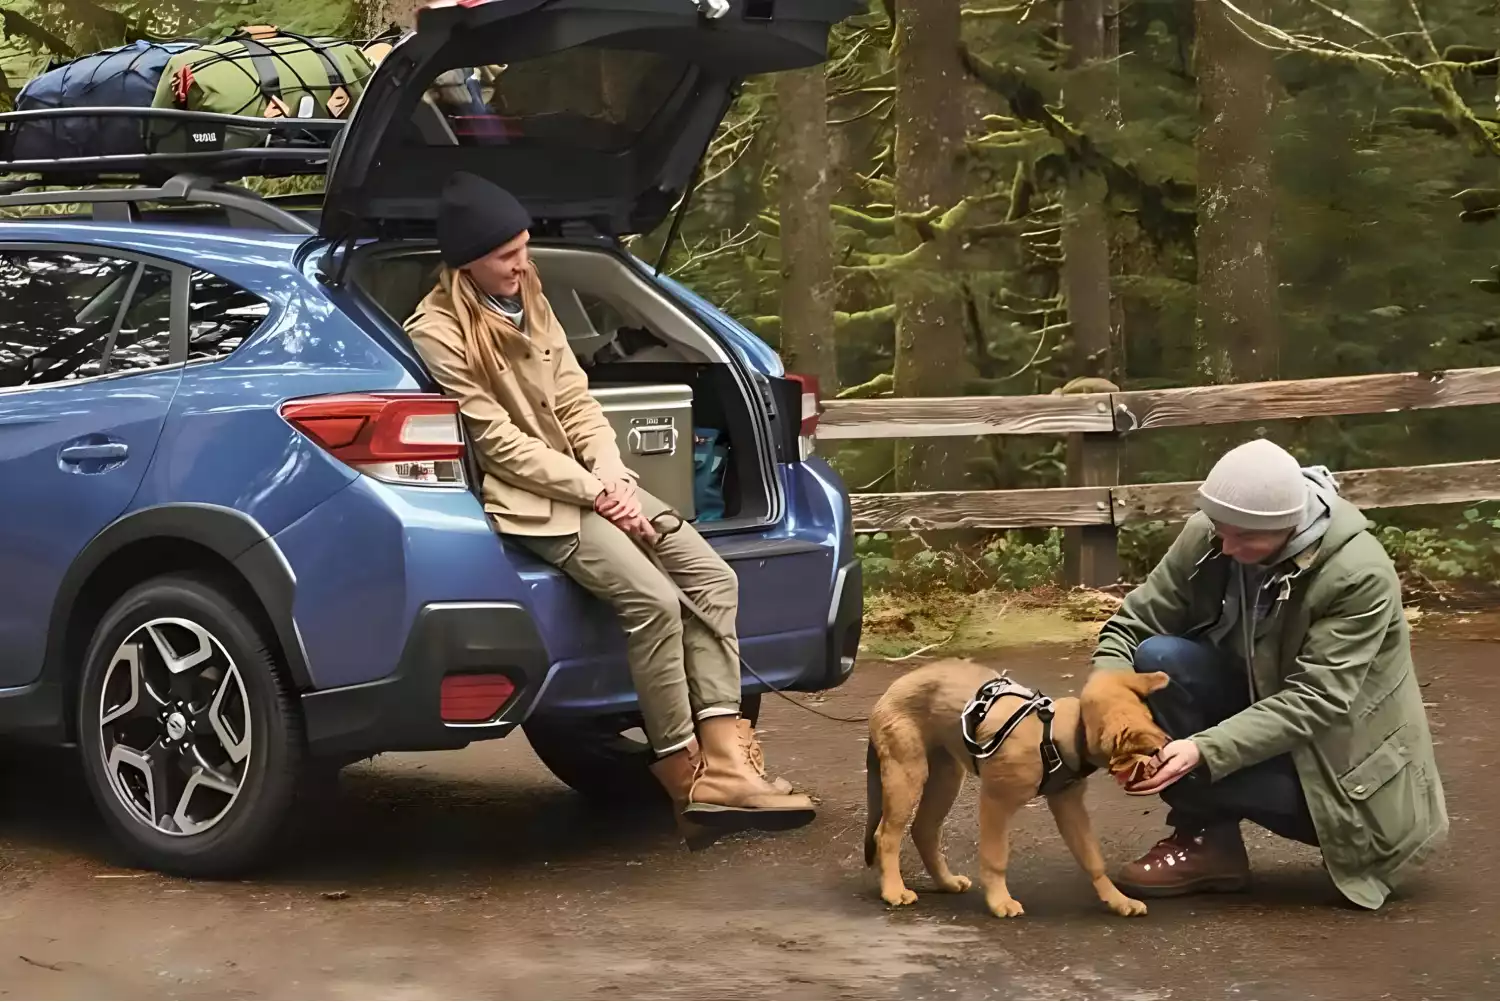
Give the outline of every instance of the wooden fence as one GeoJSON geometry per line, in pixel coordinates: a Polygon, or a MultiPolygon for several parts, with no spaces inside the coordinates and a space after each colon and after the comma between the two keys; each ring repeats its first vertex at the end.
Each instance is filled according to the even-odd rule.
{"type": "MultiPolygon", "coordinates": [[[[1016,435],[1068,436],[1070,440],[1069,486],[1046,489],[855,494],[852,503],[858,531],[963,528],[1063,527],[1073,529],[1068,574],[1071,582],[1098,585],[1117,579],[1116,527],[1138,521],[1185,519],[1192,511],[1196,482],[1118,485],[1118,442],[1124,436],[1152,429],[1500,404],[1500,367],[1481,368],[1064,396],[911,398],[826,401],[817,434],[821,440],[1016,435]]],[[[1342,494],[1362,508],[1381,508],[1500,499],[1500,459],[1474,462],[1336,472],[1342,494]]]]}

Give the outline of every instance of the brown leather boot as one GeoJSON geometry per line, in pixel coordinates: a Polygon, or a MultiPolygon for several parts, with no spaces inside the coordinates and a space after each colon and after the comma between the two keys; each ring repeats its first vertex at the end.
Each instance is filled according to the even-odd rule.
{"type": "Polygon", "coordinates": [[[741,717],[737,721],[737,725],[746,756],[752,767],[762,778],[767,780],[773,789],[778,793],[789,794],[793,792],[793,785],[781,776],[774,779],[768,778],[763,751],[751,722],[741,717]]]}
{"type": "Polygon", "coordinates": [[[1195,830],[1180,829],[1159,842],[1138,859],[1123,868],[1115,882],[1122,891],[1134,897],[1168,897],[1207,892],[1233,892],[1242,890],[1247,886],[1250,873],[1247,854],[1237,823],[1229,825],[1217,825],[1195,830]]]}
{"type": "Polygon", "coordinates": [[[701,720],[698,727],[702,758],[683,815],[690,821],[719,828],[750,828],[766,831],[780,831],[800,827],[812,821],[816,811],[812,802],[806,795],[780,793],[758,773],[747,756],[737,717],[728,715],[701,720]]]}
{"type": "Polygon", "coordinates": [[[687,804],[690,790],[699,767],[699,750],[695,741],[691,746],[657,760],[650,765],[651,772],[670,797],[677,829],[690,851],[696,851],[712,845],[723,829],[712,829],[693,822],[684,817],[683,811],[687,804]]]}

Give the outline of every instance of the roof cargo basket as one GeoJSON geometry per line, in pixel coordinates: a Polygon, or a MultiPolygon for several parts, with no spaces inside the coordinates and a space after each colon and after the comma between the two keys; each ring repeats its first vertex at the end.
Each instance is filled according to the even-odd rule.
{"type": "Polygon", "coordinates": [[[9,188],[43,185],[75,186],[104,183],[135,182],[158,185],[184,172],[217,181],[231,181],[253,176],[286,177],[325,174],[332,149],[347,125],[342,119],[265,118],[151,107],[81,107],[26,110],[0,114],[0,177],[28,177],[34,180],[10,182],[9,188]],[[17,139],[25,129],[47,129],[63,122],[89,121],[108,118],[133,118],[140,123],[141,153],[35,159],[15,159],[17,139]]]}
{"type": "Polygon", "coordinates": [[[157,187],[98,188],[34,191],[17,190],[32,186],[25,182],[11,182],[8,193],[0,194],[0,210],[24,206],[85,204],[95,220],[129,223],[139,219],[142,203],[160,203],[170,205],[211,206],[222,210],[233,226],[255,229],[269,229],[296,235],[312,235],[318,231],[312,223],[264,199],[250,190],[196,174],[179,174],[157,187]]]}

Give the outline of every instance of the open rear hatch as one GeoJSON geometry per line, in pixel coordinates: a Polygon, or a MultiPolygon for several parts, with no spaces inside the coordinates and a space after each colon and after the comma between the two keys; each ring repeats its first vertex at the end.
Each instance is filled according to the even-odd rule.
{"type": "Polygon", "coordinates": [[[416,31],[392,49],[373,74],[331,161],[321,222],[322,235],[338,242],[374,237],[430,237],[441,187],[455,169],[482,175],[507,188],[527,206],[542,233],[560,233],[575,225],[610,237],[647,232],[662,222],[690,186],[699,162],[745,76],[820,64],[825,59],[831,26],[865,8],[864,0],[732,0],[719,18],[701,14],[694,0],[459,0],[458,4],[422,10],[416,31]]]}

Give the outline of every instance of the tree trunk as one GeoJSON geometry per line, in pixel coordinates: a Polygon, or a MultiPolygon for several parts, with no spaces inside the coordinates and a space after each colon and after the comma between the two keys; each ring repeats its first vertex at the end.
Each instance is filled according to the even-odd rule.
{"type": "Polygon", "coordinates": [[[827,79],[823,66],[779,73],[776,80],[778,130],[777,134],[780,206],[781,283],[780,287],[781,353],[788,371],[818,376],[822,394],[831,398],[838,390],[835,330],[834,238],[831,211],[832,184],[827,109],[827,79]]]}
{"type": "MultiPolygon", "coordinates": [[[[1244,38],[1218,0],[1195,0],[1197,35],[1195,61],[1200,101],[1197,153],[1198,175],[1198,312],[1196,338],[1199,366],[1213,382],[1246,381],[1276,378],[1279,366],[1279,328],[1273,253],[1274,192],[1272,186],[1272,65],[1270,52],[1244,38]]],[[[1268,0],[1242,0],[1239,6],[1248,16],[1265,19],[1268,0]]]]}
{"type": "MultiPolygon", "coordinates": [[[[1071,377],[1101,377],[1116,381],[1120,378],[1111,290],[1110,225],[1105,211],[1105,184],[1098,175],[1071,165],[1064,194],[1063,251],[1063,282],[1072,342],[1071,377]]],[[[1061,0],[1059,7],[1065,73],[1063,108],[1068,120],[1095,137],[1114,124],[1117,90],[1113,64],[1106,66],[1107,46],[1118,39],[1106,27],[1106,0],[1061,0]]],[[[1069,584],[1100,586],[1113,583],[1119,575],[1115,528],[1108,525],[1069,529],[1065,536],[1065,577],[1069,584]]],[[[1071,435],[1067,444],[1067,479],[1070,486],[1113,486],[1119,479],[1118,446],[1112,435],[1071,435]]]]}
{"type": "Polygon", "coordinates": [[[406,28],[415,27],[416,12],[426,5],[429,0],[359,0],[361,9],[360,27],[363,37],[372,37],[393,24],[406,28]]]}
{"type": "MultiPolygon", "coordinates": [[[[901,0],[896,13],[895,202],[898,213],[947,212],[965,197],[964,149],[965,129],[964,75],[959,60],[961,0],[901,0]]],[[[976,374],[969,356],[961,283],[956,274],[961,258],[952,235],[900,223],[905,249],[916,248],[927,235],[933,243],[919,265],[892,276],[897,310],[894,388],[897,396],[953,395],[976,374]]],[[[971,444],[955,440],[927,439],[898,445],[896,460],[898,490],[961,487],[971,444]]]]}
{"type": "MultiPolygon", "coordinates": [[[[1062,238],[1064,254],[1063,277],[1073,349],[1071,375],[1111,378],[1114,373],[1112,350],[1109,229],[1104,207],[1104,183],[1096,174],[1074,167],[1069,172],[1064,199],[1065,214],[1062,238]]],[[[1094,135],[1109,122],[1111,107],[1105,70],[1100,66],[1106,41],[1104,0],[1062,0],[1060,5],[1066,79],[1063,96],[1064,112],[1069,120],[1094,135]]]]}

